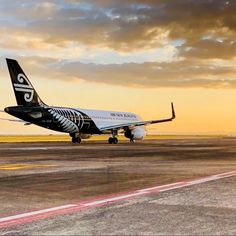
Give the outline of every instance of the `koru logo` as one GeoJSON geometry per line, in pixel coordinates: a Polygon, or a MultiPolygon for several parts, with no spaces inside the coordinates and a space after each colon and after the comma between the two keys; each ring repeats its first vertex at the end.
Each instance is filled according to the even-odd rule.
{"type": "Polygon", "coordinates": [[[24,94],[24,100],[27,102],[31,102],[33,100],[34,92],[33,88],[30,84],[27,78],[24,74],[21,73],[17,75],[17,81],[18,79],[19,83],[14,83],[15,92],[16,91],[23,92],[24,94]],[[28,84],[23,84],[25,82],[28,84]]]}

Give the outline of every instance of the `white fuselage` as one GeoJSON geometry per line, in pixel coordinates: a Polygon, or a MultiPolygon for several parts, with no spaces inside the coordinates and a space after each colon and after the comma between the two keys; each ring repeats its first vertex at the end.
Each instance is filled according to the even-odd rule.
{"type": "Polygon", "coordinates": [[[99,129],[106,126],[118,125],[127,123],[141,121],[141,118],[137,115],[133,113],[127,112],[110,111],[98,110],[86,109],[82,109],[78,108],[77,110],[83,112],[91,118],[99,129]]]}

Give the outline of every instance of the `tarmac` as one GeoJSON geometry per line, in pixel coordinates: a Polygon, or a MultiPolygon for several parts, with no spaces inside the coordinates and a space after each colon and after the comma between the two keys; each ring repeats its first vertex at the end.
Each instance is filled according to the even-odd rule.
{"type": "Polygon", "coordinates": [[[199,139],[181,139],[151,140],[136,143],[122,142],[116,145],[109,145],[104,142],[89,141],[77,145],[66,142],[14,143],[0,143],[0,199],[1,203],[0,216],[0,235],[12,234],[17,235],[27,234],[34,235],[166,235],[236,235],[236,183],[236,138],[217,138],[199,139]]]}

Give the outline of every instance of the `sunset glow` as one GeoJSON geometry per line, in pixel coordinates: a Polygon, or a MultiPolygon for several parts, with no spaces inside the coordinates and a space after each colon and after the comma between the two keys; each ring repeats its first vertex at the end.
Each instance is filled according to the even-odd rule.
{"type": "MultiPolygon", "coordinates": [[[[7,106],[16,105],[15,98],[5,60],[6,57],[17,59],[40,96],[45,103],[52,105],[108,110],[127,111],[137,113],[144,119],[156,119],[169,117],[171,113],[170,103],[174,101],[177,119],[172,122],[164,124],[158,124],[148,128],[150,133],[171,134],[236,134],[236,128],[236,22],[235,18],[236,6],[236,1],[230,0],[181,0],[177,1],[169,0],[109,0],[85,1],[81,0],[43,1],[24,0],[20,1],[13,0],[5,1],[0,1],[0,28],[1,32],[0,45],[0,62],[1,66],[0,75],[0,110],[7,106]]],[[[0,121],[0,134],[50,134],[55,132],[31,125],[27,126],[16,122],[0,121]]],[[[8,115],[1,112],[0,118],[12,118],[8,115]]]]}

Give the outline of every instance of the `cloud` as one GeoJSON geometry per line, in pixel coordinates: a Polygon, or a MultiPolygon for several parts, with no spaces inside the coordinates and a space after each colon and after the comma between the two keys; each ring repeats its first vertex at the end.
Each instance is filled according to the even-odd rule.
{"type": "Polygon", "coordinates": [[[222,38],[223,39],[220,38],[216,39],[208,39],[196,40],[179,47],[179,55],[184,56],[184,57],[189,59],[189,58],[214,59],[218,58],[227,60],[234,59],[236,56],[236,41],[234,40],[222,38]]]}
{"type": "Polygon", "coordinates": [[[173,62],[165,63],[167,62],[158,63],[152,62],[139,64],[135,63],[103,65],[89,64],[83,64],[78,62],[68,63],[59,63],[58,67],[59,71],[69,78],[86,80],[86,81],[103,83],[117,85],[141,87],[147,88],[160,87],[184,87],[186,88],[191,87],[214,88],[236,88],[236,84],[235,77],[236,71],[235,67],[226,66],[220,67],[207,64],[200,64],[197,62],[192,62],[190,66],[187,61],[180,61],[178,62],[173,62]]]}
{"type": "Polygon", "coordinates": [[[153,88],[169,87],[186,88],[192,88],[196,87],[203,88],[212,88],[216,89],[221,88],[236,88],[236,79],[235,81],[236,68],[232,65],[217,66],[217,62],[208,64],[197,62],[199,61],[194,61],[190,64],[186,61],[164,62],[133,63],[101,65],[92,63],[86,64],[79,62],[74,62],[49,58],[28,57],[26,58],[18,58],[27,75],[30,77],[39,77],[49,79],[56,79],[67,80],[68,82],[81,81],[101,83],[112,85],[116,85],[132,87],[153,88]]]}
{"type": "Polygon", "coordinates": [[[94,1],[90,0],[38,1],[32,1],[28,0],[18,1],[9,0],[0,6],[0,29],[2,34],[0,45],[5,54],[7,49],[11,55],[28,55],[28,59],[23,59],[23,63],[27,63],[34,72],[39,70],[42,75],[46,75],[50,69],[50,76],[60,79],[69,78],[75,80],[81,80],[127,86],[150,87],[187,87],[224,88],[235,87],[236,73],[234,63],[236,59],[236,20],[235,16],[236,8],[236,1],[230,0],[151,0],[147,1],[143,0],[100,0],[94,1]],[[171,50],[171,58],[166,56],[162,62],[155,55],[160,47],[171,50]],[[99,49],[103,51],[104,58],[98,56],[99,49]],[[85,58],[88,50],[93,56],[85,58]],[[30,65],[30,59],[35,63],[30,65]],[[39,54],[46,59],[39,58],[39,54]],[[116,59],[119,64],[115,64],[116,59]],[[88,48],[87,52],[84,48],[88,48]]]}
{"type": "Polygon", "coordinates": [[[23,24],[14,24],[13,28],[18,28],[18,30],[38,35],[47,43],[56,44],[61,44],[69,41],[90,46],[107,47],[120,51],[128,51],[151,48],[166,44],[168,40],[185,39],[187,43],[197,40],[201,40],[205,36],[211,34],[214,38],[226,36],[228,40],[234,40],[236,24],[235,19],[236,2],[228,0],[181,0],[177,1],[169,0],[144,1],[138,0],[122,1],[65,1],[58,4],[54,1],[50,2],[33,3],[33,1],[23,1],[14,8],[6,8],[5,15],[11,16],[13,20],[16,19],[23,24]]]}

